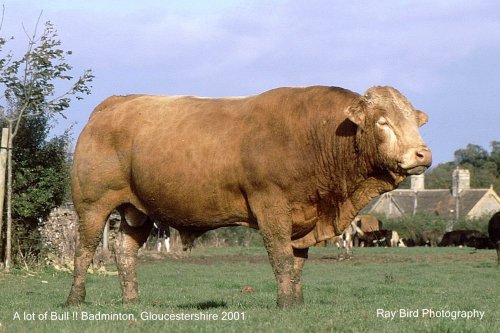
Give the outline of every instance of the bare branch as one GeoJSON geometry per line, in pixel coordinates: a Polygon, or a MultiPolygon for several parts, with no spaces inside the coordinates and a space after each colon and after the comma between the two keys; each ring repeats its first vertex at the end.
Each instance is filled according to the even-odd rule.
{"type": "Polygon", "coordinates": [[[0,23],[0,31],[2,30],[3,26],[4,19],[5,15],[5,4],[3,4],[2,7],[2,15],[0,23]]]}
{"type": "Polygon", "coordinates": [[[33,30],[33,34],[31,37],[27,30],[23,22],[22,25],[23,30],[29,41],[34,43],[36,41],[36,37],[39,23],[40,23],[43,12],[44,11],[41,11],[35,25],[34,32],[33,30]]]}
{"type": "Polygon", "coordinates": [[[22,119],[25,112],[27,111],[28,107],[28,103],[24,103],[24,104],[19,110],[18,108],[18,113],[16,117],[17,118],[12,119],[12,123],[13,125],[15,121],[15,125],[11,133],[12,138],[14,138],[17,134],[21,124],[21,119],[22,119]]]}
{"type": "MultiPolygon", "coordinates": [[[[17,61],[13,61],[11,67],[6,68],[7,72],[3,71],[0,75],[5,75],[6,91],[5,98],[8,107],[2,117],[11,119],[13,137],[18,133],[22,120],[30,116],[35,116],[45,113],[62,113],[69,105],[71,100],[70,96],[81,94],[90,94],[89,84],[94,77],[89,69],[72,84],[70,88],[54,97],[56,91],[55,86],[51,81],[56,80],[73,80],[72,76],[63,73],[72,69],[70,65],[66,63],[63,50],[59,49],[60,41],[56,38],[57,34],[50,21],[46,22],[44,32],[39,35],[39,28],[43,12],[40,12],[33,31],[31,34],[23,24],[23,29],[28,41],[27,49],[23,57],[17,61]]],[[[12,56],[5,58],[9,65],[12,60],[12,56]]],[[[82,98],[76,95],[77,100],[82,98]]]]}

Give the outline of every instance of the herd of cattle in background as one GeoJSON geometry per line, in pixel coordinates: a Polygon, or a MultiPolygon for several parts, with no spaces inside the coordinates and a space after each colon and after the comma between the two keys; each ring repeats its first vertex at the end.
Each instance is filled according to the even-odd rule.
{"type": "Polygon", "coordinates": [[[453,246],[461,246],[472,247],[478,249],[496,249],[498,256],[498,263],[500,266],[500,212],[496,212],[491,218],[488,225],[488,235],[484,234],[477,230],[456,230],[444,233],[444,234],[434,231],[423,232],[417,239],[408,238],[406,239],[400,238],[398,233],[394,230],[383,229],[383,222],[374,216],[368,215],[361,215],[355,218],[349,227],[344,231],[342,235],[338,236],[333,239],[334,244],[339,248],[340,256],[344,256],[344,249],[346,258],[351,257],[351,250],[353,246],[368,247],[380,246],[387,247],[440,246],[438,247],[453,246]]]}
{"type": "MultiPolygon", "coordinates": [[[[476,230],[456,230],[443,233],[434,230],[422,232],[416,239],[410,238],[401,238],[396,230],[383,229],[383,222],[376,217],[371,215],[361,215],[356,217],[348,228],[339,236],[328,242],[331,243],[339,249],[339,258],[346,259],[350,258],[352,254],[352,247],[400,247],[433,246],[443,247],[450,246],[469,247],[479,249],[496,249],[498,256],[498,263],[500,266],[500,211],[493,215],[489,221],[488,228],[488,235],[476,230]]],[[[170,244],[168,228],[163,228],[155,224],[151,234],[156,241],[158,251],[165,250],[169,252],[170,244]]]]}

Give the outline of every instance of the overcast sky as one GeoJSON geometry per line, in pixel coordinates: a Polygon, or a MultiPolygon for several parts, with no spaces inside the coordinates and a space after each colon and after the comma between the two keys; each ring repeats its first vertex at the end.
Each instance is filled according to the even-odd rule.
{"type": "Polygon", "coordinates": [[[75,138],[84,126],[93,107],[109,95],[140,93],[213,96],[237,96],[254,94],[280,86],[326,85],[343,87],[361,93],[373,85],[392,85],[406,95],[415,107],[426,112],[431,120],[421,129],[424,139],[433,151],[435,164],[453,160],[453,152],[473,142],[490,151],[490,141],[500,141],[500,5],[498,0],[361,1],[313,0],[302,1],[174,0],[146,0],[138,1],[116,0],[5,0],[5,17],[2,36],[17,36],[13,46],[25,40],[22,24],[31,32],[42,9],[42,21],[52,20],[58,30],[64,49],[74,51],[68,60],[78,75],[88,68],[94,70],[93,94],[83,101],[73,103],[67,114],[69,120],[60,120],[60,127],[66,127],[75,122],[75,138]]]}

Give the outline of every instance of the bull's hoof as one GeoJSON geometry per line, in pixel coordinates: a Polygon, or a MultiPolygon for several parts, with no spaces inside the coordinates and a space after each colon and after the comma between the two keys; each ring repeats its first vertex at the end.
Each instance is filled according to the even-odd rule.
{"type": "Polygon", "coordinates": [[[301,294],[297,296],[296,296],[294,305],[303,305],[304,303],[304,299],[302,294],[301,294]]]}
{"type": "Polygon", "coordinates": [[[86,290],[84,286],[78,286],[73,285],[71,289],[67,299],[65,305],[70,306],[78,305],[82,304],[85,300],[86,294],[86,290]]]}
{"type": "Polygon", "coordinates": [[[66,306],[76,306],[82,304],[84,301],[84,297],[70,295],[67,299],[65,303],[63,304],[66,306]]]}
{"type": "Polygon", "coordinates": [[[139,297],[123,297],[122,299],[122,303],[125,304],[135,304],[139,303],[139,297]]]}
{"type": "Polygon", "coordinates": [[[277,300],[277,307],[280,308],[288,308],[298,306],[303,304],[303,297],[302,299],[298,299],[293,297],[285,297],[287,298],[282,297],[277,300]]]}

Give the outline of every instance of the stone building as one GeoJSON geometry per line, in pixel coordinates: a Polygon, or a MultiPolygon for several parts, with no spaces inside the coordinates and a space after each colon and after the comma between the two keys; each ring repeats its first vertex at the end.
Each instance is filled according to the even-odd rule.
{"type": "Polygon", "coordinates": [[[492,186],[486,189],[470,189],[470,175],[469,170],[457,168],[453,171],[452,178],[452,189],[425,189],[425,180],[424,175],[412,176],[410,189],[398,189],[384,194],[374,199],[362,210],[362,214],[370,214],[377,213],[384,214],[388,217],[397,217],[412,216],[418,213],[428,214],[456,220],[460,218],[472,219],[491,215],[495,212],[500,210],[500,198],[494,190],[492,186]]]}

